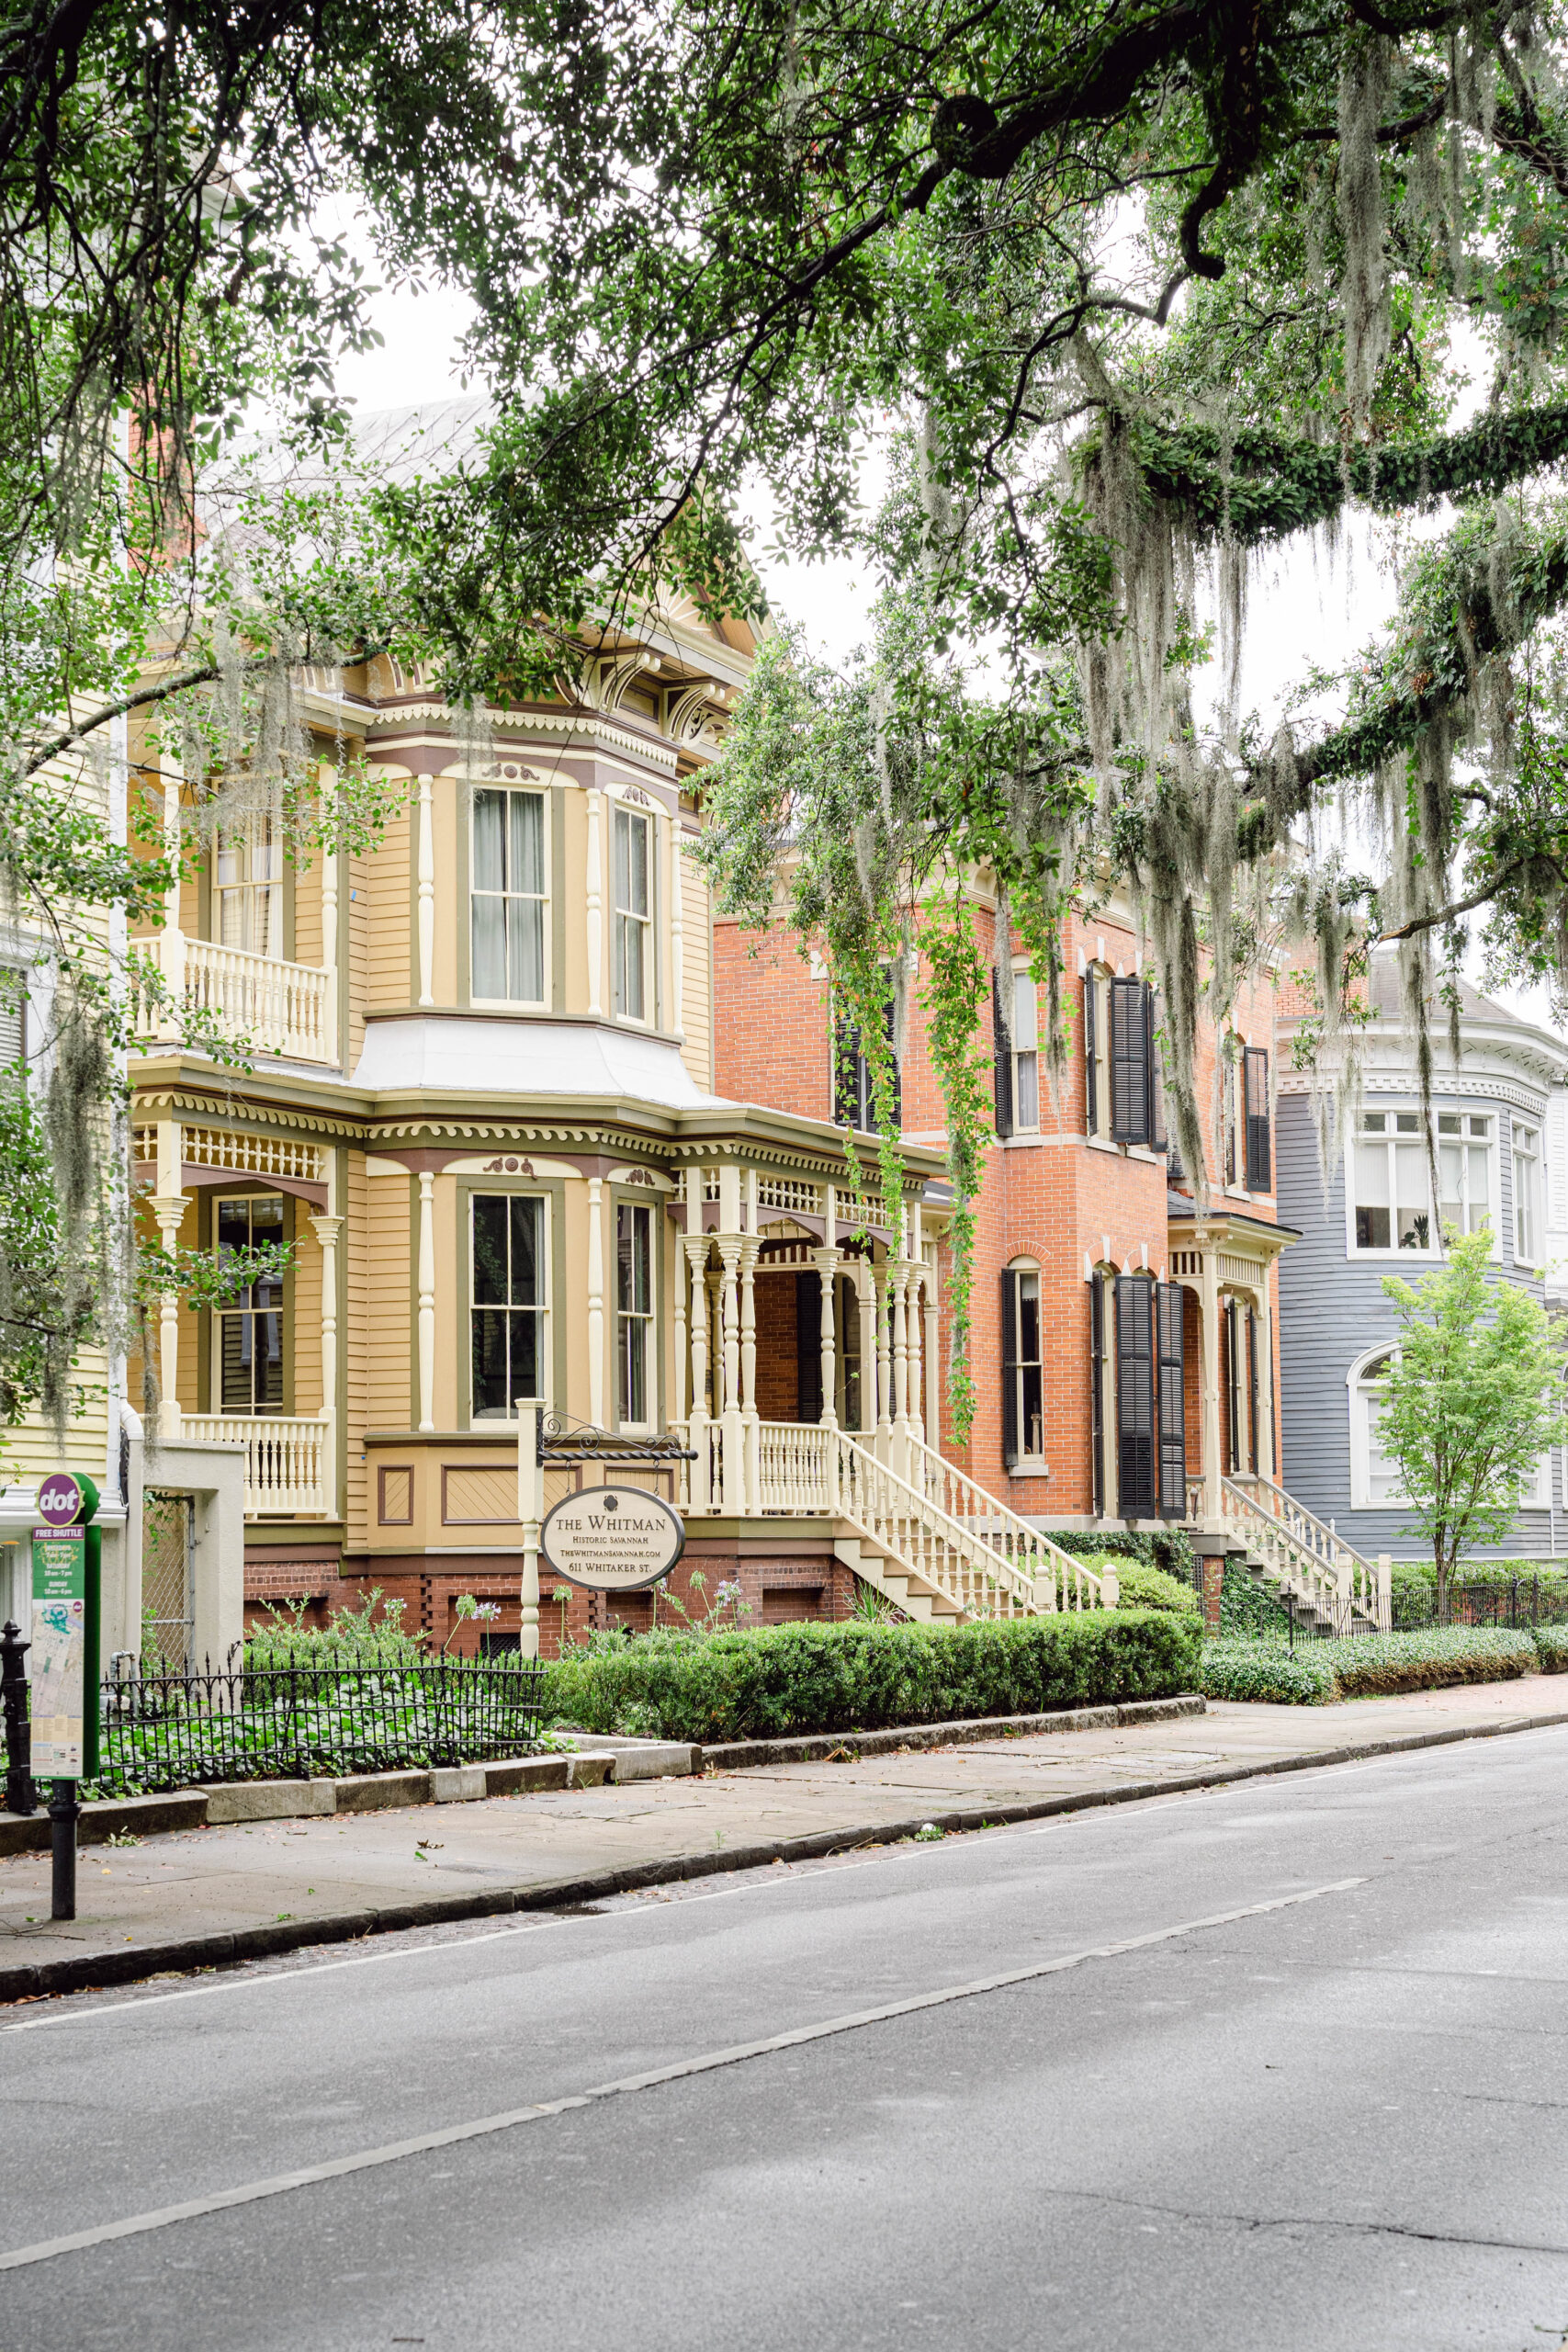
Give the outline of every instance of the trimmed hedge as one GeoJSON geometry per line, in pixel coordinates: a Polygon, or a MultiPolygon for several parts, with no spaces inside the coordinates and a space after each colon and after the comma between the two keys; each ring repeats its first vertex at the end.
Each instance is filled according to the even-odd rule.
{"type": "Polygon", "coordinates": [[[543,1721],[572,1724],[586,1730],[710,1743],[1021,1713],[1175,1695],[1200,1688],[1201,1639],[1198,1625],[1168,1611],[1063,1614],[944,1628],[927,1625],[804,1623],[700,1636],[660,1632],[624,1642],[595,1642],[547,1667],[543,1721]]]}
{"type": "Polygon", "coordinates": [[[1531,1629],[1531,1635],[1538,1656],[1538,1670],[1548,1673],[1568,1672],[1568,1625],[1560,1624],[1551,1625],[1543,1624],[1531,1629]]]}
{"type": "Polygon", "coordinates": [[[1197,1619],[1202,1614],[1195,1588],[1161,1569],[1134,1560],[1103,1555],[1094,1558],[1085,1557],[1084,1566],[1099,1571],[1103,1564],[1111,1566],[1119,1580],[1119,1609],[1164,1611],[1197,1619]]]}
{"type": "Polygon", "coordinates": [[[1169,1524],[1152,1530],[1103,1532],[1092,1529],[1043,1530],[1058,1548],[1086,1561],[1103,1556],[1110,1556],[1119,1565],[1124,1559],[1158,1568],[1183,1582],[1191,1582],[1195,1559],[1186,1529],[1169,1524]]]}
{"type": "Polygon", "coordinates": [[[1203,1653],[1201,1687],[1206,1697],[1257,1702],[1310,1704],[1427,1688],[1513,1679],[1540,1669],[1537,1644],[1529,1633],[1459,1626],[1421,1632],[1307,1642],[1293,1650],[1273,1643],[1220,1638],[1207,1645],[1203,1653]]]}

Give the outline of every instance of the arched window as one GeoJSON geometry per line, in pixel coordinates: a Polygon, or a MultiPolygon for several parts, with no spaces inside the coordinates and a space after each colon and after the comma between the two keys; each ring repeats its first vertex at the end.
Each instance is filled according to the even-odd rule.
{"type": "Polygon", "coordinates": [[[1372,1351],[1352,1366],[1348,1377],[1349,1395],[1349,1422],[1352,1509],[1387,1508],[1402,1501],[1397,1467],[1385,1453],[1381,1440],[1380,1425],[1387,1392],[1386,1378],[1394,1351],[1387,1348],[1372,1351]]]}

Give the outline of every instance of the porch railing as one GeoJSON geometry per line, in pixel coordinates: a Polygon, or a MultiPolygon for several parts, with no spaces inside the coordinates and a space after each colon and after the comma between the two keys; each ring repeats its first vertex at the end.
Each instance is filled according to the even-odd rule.
{"type": "Polygon", "coordinates": [[[1257,1475],[1244,1483],[1229,1476],[1222,1481],[1222,1515],[1284,1590],[1314,1610],[1322,1621],[1340,1633],[1391,1628],[1391,1599],[1387,1582],[1377,1567],[1270,1478],[1257,1475]]]}
{"type": "MultiPolygon", "coordinates": [[[[176,933],[160,944],[160,960],[168,991],[177,1004],[211,1016],[218,1028],[247,1039],[257,1050],[294,1059],[327,1063],[336,1061],[336,972],[333,969],[303,965],[176,933]]],[[[147,1023],[173,1034],[173,1022],[166,1013],[160,1022],[149,1007],[147,1023]]]]}
{"type": "Polygon", "coordinates": [[[181,1418],[181,1436],[187,1442],[243,1443],[246,1450],[244,1499],[245,1516],[330,1516],[332,1415],[325,1411],[315,1417],[255,1416],[244,1417],[221,1414],[184,1414],[181,1418]]]}
{"type": "Polygon", "coordinates": [[[1034,1580],[1037,1605],[1045,1610],[1116,1607],[1119,1590],[1114,1571],[1091,1571],[911,1432],[908,1440],[911,1478],[946,1515],[975,1533],[991,1549],[1034,1580]]]}
{"type": "Polygon", "coordinates": [[[814,1515],[825,1510],[827,1489],[829,1430],[821,1425],[762,1422],[759,1430],[760,1510],[765,1514],[814,1515]]]}

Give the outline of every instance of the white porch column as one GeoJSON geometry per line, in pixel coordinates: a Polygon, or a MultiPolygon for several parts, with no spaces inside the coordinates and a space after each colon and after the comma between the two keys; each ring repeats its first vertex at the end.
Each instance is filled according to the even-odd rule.
{"type": "Polygon", "coordinates": [[[1256,1310],[1255,1330],[1258,1430],[1257,1437],[1259,1475],[1273,1480],[1279,1479],[1277,1430],[1275,1427],[1271,1317],[1269,1302],[1268,1276],[1265,1272],[1261,1293],[1262,1305],[1256,1310]]]}
{"type": "MultiPolygon", "coordinates": [[[[187,1203],[182,1190],[183,1137],[179,1121],[163,1120],[156,1126],[157,1180],[151,1204],[158,1227],[163,1251],[172,1259],[179,1247],[178,1238],[187,1203]]],[[[180,1298],[177,1285],[160,1295],[158,1384],[160,1396],[158,1424],[160,1436],[177,1441],[181,1434],[181,1409],[178,1397],[178,1373],[180,1298]]]]}
{"type": "Polygon", "coordinates": [[[907,1419],[910,1438],[925,1441],[923,1416],[924,1379],[922,1305],[923,1266],[914,1265],[906,1277],[906,1316],[908,1371],[907,1419]]]}
{"type": "MultiPolygon", "coordinates": [[[[339,1015],[338,959],[338,937],[341,854],[336,848],[323,854],[321,866],[321,965],[328,978],[323,1008],[323,1048],[328,1064],[336,1064],[339,1057],[338,1023],[339,1015]]],[[[335,797],[336,770],[323,763],[321,772],[323,803],[335,797]]]]}
{"type": "Polygon", "coordinates": [[[421,1006],[433,1005],[435,910],[435,877],[434,835],[434,797],[432,777],[426,773],[420,775],[417,809],[417,923],[420,989],[418,1001],[421,1006]]]}
{"type": "Polygon", "coordinates": [[[538,1406],[519,1401],[515,1407],[518,1427],[518,1481],[517,1515],[522,1526],[523,1569],[521,1589],[521,1629],[519,1645],[520,1656],[536,1659],[539,1655],[539,1542],[543,1508],[543,1475],[538,1460],[538,1406]]]}
{"type": "Polygon", "coordinates": [[[893,1386],[892,1448],[890,1465],[897,1476],[907,1478],[908,1475],[908,1366],[907,1295],[909,1268],[900,1258],[890,1270],[889,1290],[893,1386]]]}
{"type": "Polygon", "coordinates": [[[603,1179],[595,1176],[588,1180],[588,1208],[589,1212],[587,1329],[589,1356],[590,1421],[596,1430],[605,1428],[604,1407],[604,1269],[603,1179]]]}
{"type": "Polygon", "coordinates": [[[585,941],[588,968],[588,1012],[593,1016],[603,1012],[603,873],[601,832],[602,791],[590,787],[586,793],[587,809],[586,888],[587,905],[585,941]]]}
{"type": "Polygon", "coordinates": [[[893,1427],[893,1378],[891,1343],[892,1261],[886,1260],[874,1270],[876,1331],[875,1362],[877,1457],[886,1466],[891,1460],[893,1427]]]}
{"type": "Polygon", "coordinates": [[[863,1437],[874,1441],[877,1424],[877,1329],[876,1294],[871,1263],[863,1257],[854,1262],[860,1329],[860,1431],[863,1437]]]}
{"type": "Polygon", "coordinates": [[[740,1238],[739,1258],[740,1406],[744,1437],[744,1508],[749,1514],[760,1507],[761,1476],[760,1419],[756,1398],[755,1268],[761,1242],[754,1230],[740,1238]]]}
{"type": "Polygon", "coordinates": [[[427,1170],[420,1171],[418,1267],[418,1307],[417,1311],[420,1430],[434,1429],[435,1329],[435,1265],[434,1197],[434,1171],[427,1170]]]}
{"type": "Polygon", "coordinates": [[[723,1510],[728,1516],[743,1516],[745,1510],[745,1425],[741,1408],[739,1273],[742,1239],[739,1234],[722,1234],[716,1238],[722,1263],[721,1301],[724,1379],[723,1433],[723,1510]]]}
{"type": "Polygon", "coordinates": [[[1201,1353],[1204,1517],[1217,1529],[1223,1515],[1223,1464],[1221,1446],[1219,1303],[1215,1251],[1206,1241],[1202,1248],[1201,1271],[1201,1353]]]}
{"type": "Polygon", "coordinates": [[[179,871],[181,850],[180,798],[181,780],[179,768],[165,759],[163,763],[164,775],[163,808],[163,852],[175,869],[175,881],[164,900],[164,925],[158,936],[155,954],[170,1003],[158,1021],[158,1034],[162,1039],[174,1039],[179,1035],[185,996],[185,958],[180,920],[180,888],[179,871]]]}
{"type": "MultiPolygon", "coordinates": [[[[836,1280],[841,1256],[836,1247],[829,1246],[813,1250],[811,1256],[819,1278],[820,1311],[819,1320],[821,1404],[820,1421],[827,1433],[824,1453],[824,1478],[820,1507],[830,1514],[838,1512],[838,1495],[836,1280]]],[[[830,1208],[827,1228],[830,1234],[834,1229],[830,1208]]]]}
{"type": "Polygon", "coordinates": [[[935,1266],[926,1267],[923,1288],[925,1442],[934,1450],[940,1451],[942,1437],[941,1402],[942,1396],[939,1308],[935,1266]]]}
{"type": "MultiPolygon", "coordinates": [[[[691,1506],[697,1512],[712,1509],[707,1399],[709,1305],[706,1283],[707,1240],[700,1232],[688,1234],[682,1240],[682,1274],[690,1283],[690,1363],[691,1407],[688,1423],[688,1442],[697,1458],[689,1465],[691,1506]]],[[[698,1195],[698,1215],[702,1204],[698,1195]]]]}
{"type": "Polygon", "coordinates": [[[323,1485],[328,1516],[336,1516],[341,1497],[338,1437],[337,1390],[338,1324],[337,1316],[337,1248],[344,1220],[341,1216],[324,1214],[311,1216],[310,1223],[321,1250],[321,1359],[322,1389],[322,1416],[327,1425],[323,1447],[323,1485]]]}

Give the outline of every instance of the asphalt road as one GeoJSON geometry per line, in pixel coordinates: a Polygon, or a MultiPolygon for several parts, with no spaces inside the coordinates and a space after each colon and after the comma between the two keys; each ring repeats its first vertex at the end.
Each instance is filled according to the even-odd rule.
{"type": "Polygon", "coordinates": [[[395,2345],[613,2352],[838,2352],[838,2347],[1353,2352],[1540,2351],[1568,2337],[1568,1735],[1559,1729],[687,1887],[582,1914],[335,1949],[283,1962],[0,2012],[0,2351],[356,2352],[395,2345]],[[150,2224],[40,2259],[8,2255],[142,2217],[150,2224]]]}

